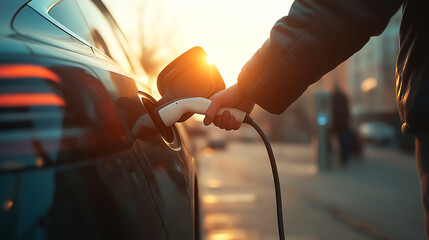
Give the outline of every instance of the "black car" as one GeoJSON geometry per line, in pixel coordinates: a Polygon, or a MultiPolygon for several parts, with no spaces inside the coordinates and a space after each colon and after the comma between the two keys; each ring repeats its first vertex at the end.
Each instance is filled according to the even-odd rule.
{"type": "Polygon", "coordinates": [[[172,138],[165,141],[156,130],[143,138],[134,138],[131,133],[134,122],[146,111],[142,104],[142,97],[147,102],[154,101],[150,88],[136,80],[135,76],[141,74],[142,70],[129,52],[124,38],[114,20],[100,0],[2,0],[0,4],[0,205],[0,239],[198,239],[198,197],[195,159],[183,125],[177,125],[170,128],[172,138]]]}

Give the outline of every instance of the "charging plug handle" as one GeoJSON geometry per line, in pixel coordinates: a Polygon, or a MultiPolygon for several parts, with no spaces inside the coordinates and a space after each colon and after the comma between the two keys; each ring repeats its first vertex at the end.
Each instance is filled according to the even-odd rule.
{"type": "MultiPolygon", "coordinates": [[[[195,97],[193,98],[187,98],[178,100],[171,103],[167,105],[162,106],[158,111],[160,117],[164,123],[167,127],[172,125],[178,121],[183,115],[187,113],[191,113],[204,114],[210,105],[211,104],[211,100],[205,98],[199,97],[195,97]]],[[[222,108],[217,115],[222,115],[225,111],[229,111],[232,116],[234,116],[237,121],[243,122],[245,118],[246,114],[245,112],[232,108],[222,108]]]]}
{"type": "MultiPolygon", "coordinates": [[[[167,141],[171,139],[169,127],[180,120],[185,114],[190,113],[204,114],[210,105],[211,104],[211,100],[201,97],[195,97],[191,98],[186,98],[167,103],[155,108],[145,102],[143,102],[148,113],[141,116],[134,125],[132,132],[135,137],[142,137],[148,129],[156,128],[167,141]]],[[[246,116],[246,112],[231,108],[222,108],[218,113],[218,115],[222,114],[226,111],[229,111],[231,115],[235,117],[236,120],[243,122],[246,116]]]]}

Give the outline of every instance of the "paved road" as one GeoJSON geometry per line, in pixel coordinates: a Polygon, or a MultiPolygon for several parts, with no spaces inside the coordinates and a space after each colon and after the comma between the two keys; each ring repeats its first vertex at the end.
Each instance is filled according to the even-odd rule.
{"type": "MultiPolygon", "coordinates": [[[[420,204],[419,186],[413,156],[390,150],[366,148],[363,159],[355,160],[344,170],[338,169],[318,174],[313,161],[312,146],[306,145],[274,144],[273,148],[277,161],[281,180],[286,234],[288,240],[348,239],[352,240],[375,239],[424,239],[422,208],[420,204]]],[[[207,240],[263,240],[278,239],[277,232],[273,184],[270,167],[264,146],[259,143],[230,142],[225,150],[206,149],[200,153],[199,174],[204,212],[204,227],[207,240]]]]}

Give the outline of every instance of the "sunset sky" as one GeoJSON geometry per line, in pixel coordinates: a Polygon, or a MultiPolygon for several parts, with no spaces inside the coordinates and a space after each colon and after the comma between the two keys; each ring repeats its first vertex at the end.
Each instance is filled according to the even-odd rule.
{"type": "MultiPolygon", "coordinates": [[[[234,84],[242,67],[246,62],[268,37],[273,24],[288,13],[292,0],[267,0],[263,1],[227,0],[208,1],[204,0],[184,0],[180,1],[166,0],[134,0],[122,1],[106,0],[106,4],[111,10],[126,34],[132,42],[133,33],[138,26],[136,19],[140,17],[147,19],[163,18],[155,21],[160,22],[159,26],[155,23],[157,30],[173,31],[177,34],[172,41],[178,42],[177,51],[181,53],[194,46],[202,46],[213,60],[221,73],[227,86],[234,84]],[[151,10],[143,12],[154,16],[142,16],[136,6],[148,6],[151,10]]],[[[170,56],[172,61],[176,56],[170,56]]]]}

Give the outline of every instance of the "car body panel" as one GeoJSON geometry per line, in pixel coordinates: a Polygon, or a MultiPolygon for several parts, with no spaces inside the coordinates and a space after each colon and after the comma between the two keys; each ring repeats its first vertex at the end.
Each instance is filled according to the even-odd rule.
{"type": "Polygon", "coordinates": [[[104,157],[97,161],[92,160],[90,164],[49,168],[43,168],[39,170],[27,171],[11,174],[2,174],[0,178],[3,184],[9,183],[9,187],[13,188],[9,196],[2,196],[2,201],[12,201],[14,206],[7,212],[9,216],[2,216],[2,226],[11,226],[2,228],[2,239],[167,239],[162,222],[157,212],[156,204],[152,198],[146,179],[138,165],[137,157],[128,151],[118,156],[104,157]]]}
{"type": "Polygon", "coordinates": [[[31,49],[28,48],[23,42],[17,41],[14,40],[7,37],[0,37],[0,54],[3,55],[13,54],[14,55],[24,55],[28,56],[32,55],[31,49]]]}
{"type": "Polygon", "coordinates": [[[0,15],[0,35],[5,36],[9,35],[14,33],[12,29],[10,28],[13,18],[20,8],[25,5],[28,1],[26,0],[2,0],[1,2],[0,15]]]}

